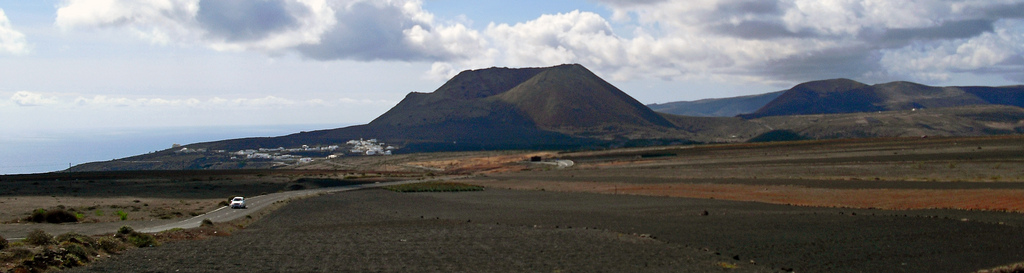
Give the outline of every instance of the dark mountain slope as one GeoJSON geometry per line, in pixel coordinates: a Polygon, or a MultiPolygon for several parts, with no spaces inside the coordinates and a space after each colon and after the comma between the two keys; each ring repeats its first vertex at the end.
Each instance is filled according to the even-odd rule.
{"type": "Polygon", "coordinates": [[[449,150],[561,148],[585,146],[612,139],[637,137],[636,132],[654,131],[662,136],[675,128],[673,124],[580,65],[573,64],[544,68],[514,69],[498,68],[464,71],[431,93],[410,93],[397,105],[384,114],[365,125],[295,134],[276,138],[258,138],[233,140],[204,144],[214,149],[234,150],[243,147],[272,147],[337,143],[360,138],[377,138],[403,147],[403,152],[449,150]]]}
{"type": "Polygon", "coordinates": [[[872,91],[881,98],[880,105],[887,110],[908,110],[916,108],[934,108],[964,106],[971,105],[988,104],[987,102],[957,87],[933,87],[910,82],[900,81],[871,86],[872,91]]]}
{"type": "Polygon", "coordinates": [[[1014,86],[994,87],[968,86],[970,87],[958,87],[966,92],[976,96],[981,99],[991,104],[995,104],[1010,105],[1020,107],[1024,107],[1024,85],[1018,85],[1014,86]]]}
{"type": "Polygon", "coordinates": [[[752,113],[764,106],[784,93],[784,91],[778,91],[764,94],[726,98],[695,100],[697,101],[683,101],[658,104],[649,104],[648,107],[657,112],[684,116],[707,117],[734,117],[738,115],[752,113]]]}
{"type": "Polygon", "coordinates": [[[1019,86],[1003,87],[936,87],[901,81],[868,86],[845,78],[804,83],[787,90],[777,98],[755,112],[738,116],[749,119],[771,116],[848,113],[909,110],[923,108],[938,108],[993,104],[1019,106],[1024,105],[1024,87],[1019,86]]]}
{"type": "Polygon", "coordinates": [[[671,123],[617,88],[613,86],[580,65],[564,65],[547,69],[521,84],[497,96],[496,99],[511,104],[521,111],[541,128],[549,130],[560,130],[570,128],[582,128],[609,125],[629,125],[645,127],[650,126],[672,127],[671,123]]]}
{"type": "Polygon", "coordinates": [[[753,113],[739,116],[746,118],[755,118],[767,116],[814,114],[823,113],[844,113],[878,111],[883,109],[874,105],[881,100],[872,91],[866,89],[867,85],[847,79],[834,79],[832,80],[814,81],[800,84],[786,91],[777,98],[753,113]]]}

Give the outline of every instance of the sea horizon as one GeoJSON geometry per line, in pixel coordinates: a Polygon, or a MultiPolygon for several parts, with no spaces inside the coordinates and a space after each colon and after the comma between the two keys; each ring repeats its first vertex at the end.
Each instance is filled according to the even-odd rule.
{"type": "Polygon", "coordinates": [[[182,126],[148,127],[83,128],[46,132],[24,132],[17,136],[0,138],[0,175],[27,174],[63,171],[75,165],[91,162],[113,160],[172,148],[174,144],[186,145],[196,143],[251,137],[273,137],[308,131],[331,129],[350,126],[356,124],[280,124],[276,125],[182,126]]]}

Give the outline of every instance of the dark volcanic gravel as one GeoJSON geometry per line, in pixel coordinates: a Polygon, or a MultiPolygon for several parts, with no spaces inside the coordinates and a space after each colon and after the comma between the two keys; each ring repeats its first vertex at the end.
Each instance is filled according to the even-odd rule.
{"type": "MultiPolygon", "coordinates": [[[[902,213],[883,211],[807,208],[756,203],[697,199],[501,190],[490,189],[481,192],[406,194],[375,190],[339,193],[295,201],[244,230],[231,236],[202,241],[179,242],[138,250],[70,272],[594,272],[765,272],[794,270],[798,272],[965,272],[1024,260],[1024,227],[957,219],[965,213],[943,215],[942,211],[902,213]]],[[[1021,222],[1022,215],[987,213],[988,220],[1005,218],[1009,222],[1021,222]]]]}

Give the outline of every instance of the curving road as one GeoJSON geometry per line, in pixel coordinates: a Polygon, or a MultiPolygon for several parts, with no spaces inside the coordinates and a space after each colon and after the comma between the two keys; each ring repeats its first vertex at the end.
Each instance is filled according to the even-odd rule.
{"type": "Polygon", "coordinates": [[[148,233],[153,233],[178,228],[186,229],[199,227],[204,219],[208,219],[214,222],[225,222],[240,218],[259,211],[276,202],[293,198],[302,197],[319,194],[338,192],[405,184],[417,183],[431,181],[448,180],[462,177],[442,177],[442,178],[427,180],[409,180],[389,182],[382,182],[336,187],[281,192],[245,198],[247,208],[243,209],[233,209],[225,206],[198,216],[177,222],[151,227],[138,229],[138,231],[148,233]]]}
{"type": "Polygon", "coordinates": [[[73,225],[27,224],[10,224],[0,225],[0,233],[10,241],[19,241],[33,229],[41,229],[52,234],[58,234],[73,232],[89,235],[95,235],[113,232],[119,227],[126,225],[132,226],[141,232],[153,233],[178,228],[192,228],[199,227],[203,219],[209,219],[214,222],[221,222],[230,221],[257,212],[278,201],[319,194],[355,190],[421,182],[457,179],[465,176],[443,177],[426,180],[410,180],[364,184],[336,187],[281,192],[251,197],[246,197],[247,209],[233,209],[226,207],[222,207],[204,214],[180,221],[165,220],[77,224],[73,225]]]}

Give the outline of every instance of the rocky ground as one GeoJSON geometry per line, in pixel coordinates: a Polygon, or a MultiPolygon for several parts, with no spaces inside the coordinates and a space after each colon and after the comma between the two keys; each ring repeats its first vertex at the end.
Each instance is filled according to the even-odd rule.
{"type": "Polygon", "coordinates": [[[133,250],[73,272],[221,272],[225,271],[432,272],[712,272],[716,271],[765,272],[966,272],[1024,261],[1024,181],[1024,135],[971,138],[911,138],[813,141],[775,143],[658,147],[572,152],[478,152],[410,155],[385,158],[347,158],[320,162],[302,170],[265,170],[248,174],[204,172],[141,173],[79,174],[0,178],[1,235],[39,228],[55,233],[87,227],[111,230],[121,222],[109,216],[110,209],[128,209],[131,220],[179,219],[209,207],[226,196],[330,186],[350,179],[393,179],[369,174],[390,172],[398,176],[471,175],[460,181],[488,187],[482,192],[401,194],[378,190],[348,192],[294,201],[230,236],[194,241],[171,242],[158,247],[133,250]],[[11,224],[35,209],[61,206],[84,214],[87,224],[11,224]],[[570,168],[526,161],[533,156],[575,161],[570,168]]]}
{"type": "Polygon", "coordinates": [[[378,189],[341,193],[294,201],[246,229],[227,237],[171,243],[155,248],[144,248],[71,272],[298,272],[714,272],[721,271],[754,272],[792,271],[807,272],[964,272],[1017,262],[1024,256],[1024,228],[1004,222],[1020,223],[1024,216],[1011,213],[990,213],[986,221],[963,219],[957,211],[895,211],[813,208],[718,200],[491,189],[481,192],[443,193],[394,193],[378,189]],[[1005,224],[991,222],[1001,218],[1005,224]]]}

